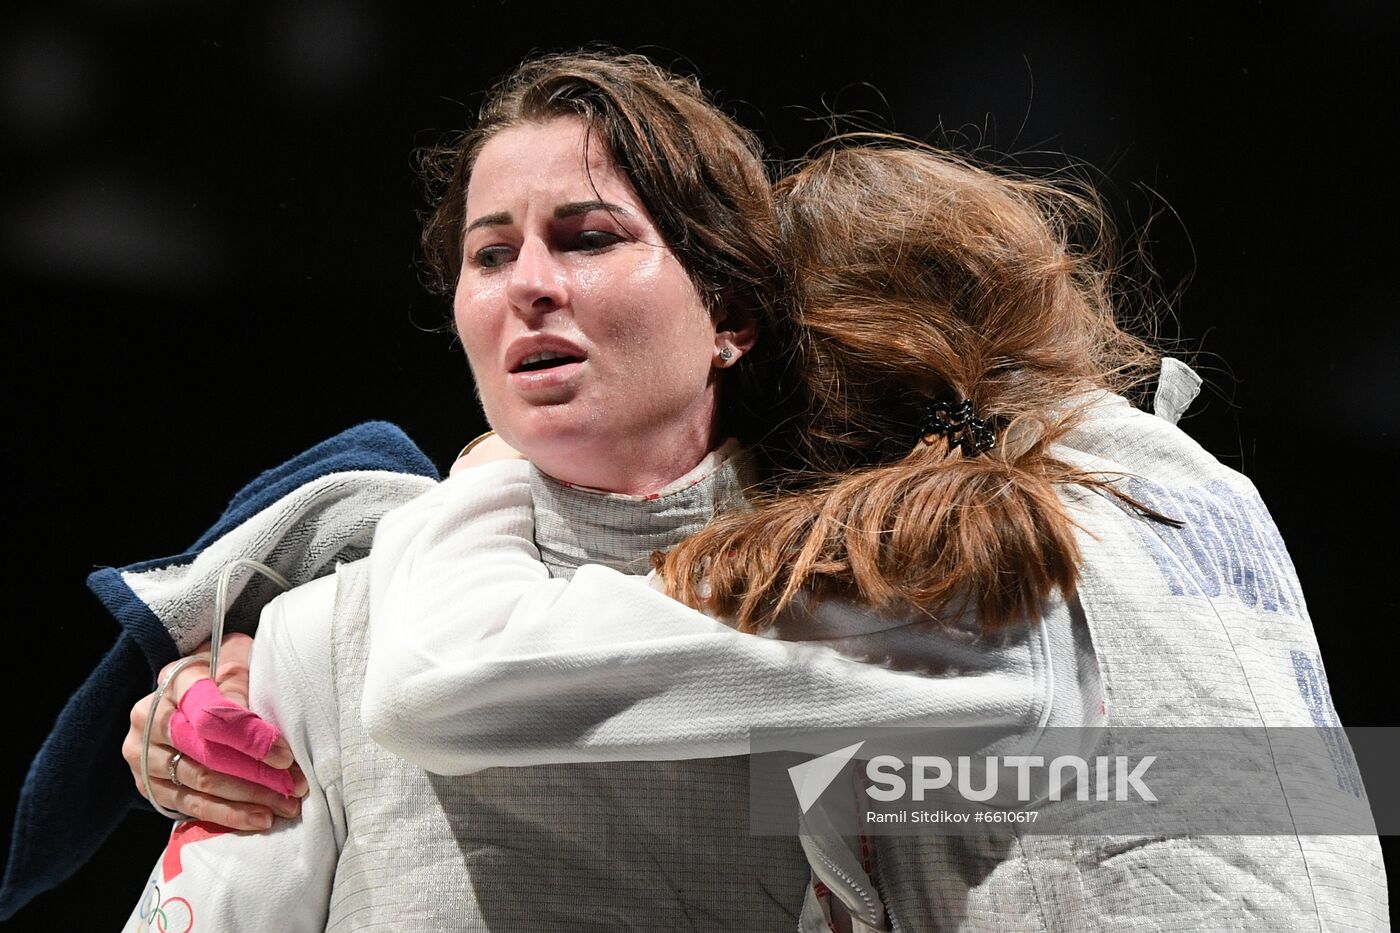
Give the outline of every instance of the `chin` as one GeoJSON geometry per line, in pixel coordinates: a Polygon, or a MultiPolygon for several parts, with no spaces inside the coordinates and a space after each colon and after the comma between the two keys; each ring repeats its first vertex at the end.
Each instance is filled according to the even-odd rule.
{"type": "Polygon", "coordinates": [[[498,435],[532,462],[548,473],[547,464],[575,464],[585,453],[592,438],[591,432],[584,430],[574,418],[549,418],[545,419],[524,419],[526,423],[516,423],[504,431],[497,429],[498,435]]]}

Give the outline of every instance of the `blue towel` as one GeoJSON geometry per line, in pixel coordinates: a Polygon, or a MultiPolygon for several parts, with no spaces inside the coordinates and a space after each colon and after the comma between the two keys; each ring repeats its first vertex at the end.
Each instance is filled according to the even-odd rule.
{"type": "Polygon", "coordinates": [[[115,644],[65,706],[30,767],[17,806],[9,856],[0,893],[0,920],[7,920],[33,898],[65,881],[98,849],[130,809],[150,807],[135,791],[118,749],[129,727],[129,708],[152,689],[156,672],[180,654],[166,626],[127,584],[122,574],[189,563],[214,541],[304,485],[334,473],[381,471],[439,478],[433,463],[397,426],[383,422],[367,422],[340,433],[256,478],[234,496],[221,518],[183,554],[124,567],[97,570],[86,583],[122,627],[115,644]]]}

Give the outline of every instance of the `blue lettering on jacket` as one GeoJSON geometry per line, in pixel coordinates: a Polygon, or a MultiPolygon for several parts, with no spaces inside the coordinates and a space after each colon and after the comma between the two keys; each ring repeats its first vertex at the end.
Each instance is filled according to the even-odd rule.
{"type": "Polygon", "coordinates": [[[1334,708],[1326,675],[1319,656],[1295,649],[1290,652],[1298,689],[1315,725],[1319,728],[1334,769],[1339,787],[1359,798],[1364,794],[1360,773],[1350,746],[1341,731],[1339,718],[1334,708]]]}
{"type": "Polygon", "coordinates": [[[1325,672],[1319,659],[1315,662],[1313,657],[1301,650],[1291,650],[1291,656],[1298,688],[1316,726],[1322,728],[1340,725],[1332,702],[1325,672]]]}
{"type": "Polygon", "coordinates": [[[1274,612],[1301,614],[1303,604],[1294,569],[1279,533],[1261,499],[1252,491],[1247,495],[1217,479],[1201,487],[1194,486],[1170,488],[1135,477],[1128,480],[1128,495],[1163,514],[1185,522],[1180,529],[1153,522],[1139,523],[1140,532],[1172,594],[1210,597],[1233,596],[1248,606],[1274,612]]]}

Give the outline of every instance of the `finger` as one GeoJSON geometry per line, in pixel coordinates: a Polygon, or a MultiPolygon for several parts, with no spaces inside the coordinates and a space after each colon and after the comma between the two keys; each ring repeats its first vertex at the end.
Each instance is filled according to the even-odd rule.
{"type": "MultiPolygon", "coordinates": [[[[206,658],[205,662],[191,664],[181,670],[173,678],[169,678],[169,672],[178,661],[166,666],[162,670],[159,682],[167,684],[152,727],[157,731],[153,734],[153,739],[162,740],[169,744],[168,736],[169,718],[173,710],[191,687],[203,680],[207,680],[209,669],[206,658]]],[[[148,706],[150,697],[144,699],[148,706]]]]}
{"type": "Polygon", "coordinates": [[[284,817],[294,817],[300,813],[300,800],[297,796],[286,797],[255,783],[215,771],[184,754],[176,761],[174,748],[160,747],[151,749],[150,772],[152,777],[168,780],[171,773],[171,763],[175,762],[175,775],[180,780],[170,783],[184,786],[229,803],[252,804],[269,809],[284,817]]]}
{"type": "MultiPolygon", "coordinates": [[[[167,686],[166,690],[167,694],[173,694],[177,702],[185,689],[197,680],[209,676],[208,652],[188,656],[200,658],[199,660],[184,667],[167,686]]],[[[170,672],[186,658],[181,658],[163,667],[158,678],[158,682],[165,683],[170,680],[170,672]]]]}
{"type": "Polygon", "coordinates": [[[201,738],[225,746],[255,760],[265,759],[280,734],[278,729],[247,709],[230,703],[214,683],[206,678],[191,686],[179,703],[180,712],[187,718],[201,738]]]}
{"type": "MultiPolygon", "coordinates": [[[[169,721],[176,709],[174,702],[166,695],[157,707],[155,716],[151,723],[151,744],[171,744],[169,738],[169,721]]],[[[154,693],[141,698],[133,705],[130,712],[131,727],[127,739],[134,739],[138,746],[143,743],[154,693]]],[[[123,755],[131,763],[136,759],[127,754],[125,741],[123,755]]]]}
{"type": "Polygon", "coordinates": [[[279,736],[274,742],[267,755],[261,759],[266,765],[280,770],[292,767],[294,763],[294,757],[291,749],[285,737],[279,736]]]}
{"type": "MultiPolygon", "coordinates": [[[[174,668],[184,660],[186,655],[168,663],[161,668],[157,675],[157,682],[165,682],[169,677],[174,668]]],[[[188,656],[199,656],[208,657],[208,642],[200,649],[188,656]]]]}
{"type": "Polygon", "coordinates": [[[142,740],[140,728],[132,728],[123,740],[122,751],[123,758],[127,763],[139,793],[143,797],[147,796],[142,780],[141,759],[142,740]]]}
{"type": "Polygon", "coordinates": [[[189,787],[177,786],[165,780],[152,779],[155,801],[165,809],[175,811],[195,819],[217,824],[234,830],[251,831],[265,830],[272,826],[274,815],[270,809],[255,804],[230,802],[213,797],[189,787]]]}
{"type": "MultiPolygon", "coordinates": [[[[294,755],[285,737],[277,733],[270,747],[260,760],[273,769],[285,770],[294,764],[294,755]]],[[[153,740],[167,745],[172,744],[170,737],[170,720],[177,706],[166,697],[158,709],[152,736],[153,740]]],[[[216,727],[212,736],[201,723],[199,730],[205,737],[230,744],[252,757],[257,757],[258,745],[253,743],[241,748],[238,743],[216,727]]],[[[151,696],[147,696],[137,703],[132,712],[132,723],[135,730],[143,730],[151,696]]],[[[230,695],[229,684],[222,684],[217,688],[225,697],[235,702],[246,701],[246,695],[230,695]]],[[[247,636],[240,637],[251,643],[247,636]]],[[[298,785],[294,782],[294,794],[298,785]]],[[[219,669],[224,670],[222,662],[219,669]]]]}
{"type": "Polygon", "coordinates": [[[223,637],[219,667],[215,680],[221,692],[231,700],[242,706],[248,706],[248,691],[249,665],[253,640],[250,636],[240,633],[235,633],[223,637]]]}
{"type": "Polygon", "coordinates": [[[300,766],[294,763],[287,771],[291,775],[293,784],[293,796],[299,798],[304,798],[309,792],[309,783],[300,766]]]}
{"type": "MultiPolygon", "coordinates": [[[[240,675],[232,675],[222,674],[216,685],[221,693],[231,705],[246,708],[250,706],[247,675],[246,670],[240,675]]],[[[221,672],[226,672],[224,667],[221,663],[220,668],[221,672]]]]}
{"type": "Polygon", "coordinates": [[[150,703],[153,693],[143,697],[135,703],[133,705],[130,712],[130,720],[133,731],[143,731],[150,709],[150,703]]]}
{"type": "MultiPolygon", "coordinates": [[[[143,751],[146,746],[145,738],[152,694],[143,698],[133,705],[130,714],[131,727],[123,740],[122,749],[122,757],[127,762],[141,797],[147,797],[142,777],[142,763],[143,751]]],[[[163,737],[153,734],[150,746],[154,750],[162,741],[163,737]]],[[[164,718],[168,722],[169,714],[174,708],[172,704],[161,704],[168,707],[164,718]]],[[[159,731],[153,726],[153,731],[159,731]]]]}
{"type": "MultiPolygon", "coordinates": [[[[170,725],[172,717],[177,712],[177,707],[173,699],[167,694],[157,706],[154,717],[151,721],[151,740],[152,744],[158,743],[166,745],[172,744],[170,738],[170,725]]],[[[150,710],[149,696],[138,704],[140,708],[143,727],[146,715],[150,710]]]]}
{"type": "Polygon", "coordinates": [[[186,716],[178,710],[171,717],[171,745],[210,769],[258,783],[284,795],[292,794],[293,781],[288,771],[274,769],[234,748],[207,740],[194,727],[186,716]]]}

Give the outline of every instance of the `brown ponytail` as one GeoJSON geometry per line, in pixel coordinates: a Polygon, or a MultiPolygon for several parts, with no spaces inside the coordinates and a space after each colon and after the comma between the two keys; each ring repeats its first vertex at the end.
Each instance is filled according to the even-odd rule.
{"type": "Polygon", "coordinates": [[[1072,593],[1080,555],[1061,491],[1073,485],[1112,489],[1109,479],[1078,471],[1054,456],[1052,446],[1077,420],[1075,399],[1094,389],[1124,390],[1152,368],[1157,356],[1114,321],[1108,222],[1093,196],[976,167],[947,154],[903,143],[828,150],[777,186],[782,229],[797,285],[798,359],[806,409],[783,437],[787,463],[750,512],[722,517],[658,561],[674,597],[752,630],[771,624],[803,587],[821,595],[843,594],[877,608],[914,606],[940,614],[971,608],[986,628],[1037,615],[1052,592],[1072,593]],[[920,411],[931,400],[965,400],[996,432],[996,447],[979,455],[919,440],[920,411]]]}

